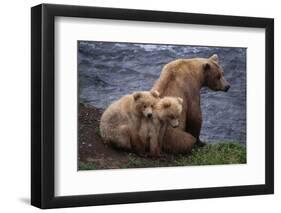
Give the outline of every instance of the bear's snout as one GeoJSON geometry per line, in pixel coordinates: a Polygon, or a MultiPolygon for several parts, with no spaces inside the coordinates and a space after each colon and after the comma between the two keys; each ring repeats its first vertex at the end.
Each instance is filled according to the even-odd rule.
{"type": "Polygon", "coordinates": [[[171,120],[169,121],[171,126],[174,128],[177,128],[179,125],[179,121],[176,119],[171,120]]]}
{"type": "Polygon", "coordinates": [[[225,86],[224,91],[225,92],[226,92],[230,89],[230,85],[229,84],[225,86]]]}
{"type": "Polygon", "coordinates": [[[179,125],[180,124],[176,124],[172,125],[173,128],[177,128],[179,125]]]}
{"type": "Polygon", "coordinates": [[[152,113],[148,113],[147,116],[148,118],[152,118],[152,113]]]}

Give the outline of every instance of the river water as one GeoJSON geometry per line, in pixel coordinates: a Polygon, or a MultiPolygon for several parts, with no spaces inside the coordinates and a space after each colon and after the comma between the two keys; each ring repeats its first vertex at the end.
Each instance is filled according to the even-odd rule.
{"type": "Polygon", "coordinates": [[[230,89],[227,93],[221,92],[214,92],[206,88],[201,89],[201,105],[203,117],[203,122],[201,134],[201,139],[210,143],[225,141],[231,141],[246,144],[246,48],[193,46],[179,45],[162,45],[107,42],[78,41],[78,64],[79,86],[79,100],[80,102],[104,109],[113,101],[118,99],[123,95],[142,90],[150,90],[155,81],[159,77],[162,67],[169,62],[179,58],[208,57],[215,53],[219,56],[219,61],[225,72],[225,77],[231,85],[230,89]]]}

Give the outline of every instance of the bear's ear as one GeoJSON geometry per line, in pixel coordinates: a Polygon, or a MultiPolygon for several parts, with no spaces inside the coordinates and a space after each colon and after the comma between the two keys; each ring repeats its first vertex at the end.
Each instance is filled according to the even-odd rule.
{"type": "Polygon", "coordinates": [[[152,90],[154,91],[150,91],[151,95],[156,98],[159,98],[160,95],[158,91],[156,90],[152,90]]]}
{"type": "Polygon", "coordinates": [[[178,102],[181,104],[183,104],[183,99],[179,97],[177,97],[178,102]]]}
{"type": "Polygon", "coordinates": [[[136,101],[142,96],[141,92],[137,92],[133,93],[134,100],[136,101]]]}
{"type": "Polygon", "coordinates": [[[210,70],[211,67],[209,63],[204,63],[203,66],[204,73],[205,72],[207,71],[210,70]]]}
{"type": "Polygon", "coordinates": [[[165,108],[167,108],[171,106],[171,102],[168,100],[163,100],[162,106],[165,108]]]}
{"type": "Polygon", "coordinates": [[[215,54],[213,55],[208,59],[213,60],[217,62],[219,61],[218,56],[219,55],[215,54]]]}

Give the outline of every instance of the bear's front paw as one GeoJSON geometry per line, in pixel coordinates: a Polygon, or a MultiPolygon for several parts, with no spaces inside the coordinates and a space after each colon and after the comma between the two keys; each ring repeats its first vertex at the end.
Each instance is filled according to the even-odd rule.
{"type": "Polygon", "coordinates": [[[202,141],[199,139],[198,139],[196,143],[193,145],[196,147],[205,147],[203,146],[207,145],[207,143],[202,141]]]}

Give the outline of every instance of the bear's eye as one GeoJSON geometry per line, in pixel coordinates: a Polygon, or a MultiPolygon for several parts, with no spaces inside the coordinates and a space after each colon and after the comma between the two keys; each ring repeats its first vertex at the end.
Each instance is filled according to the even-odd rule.
{"type": "Polygon", "coordinates": [[[144,105],[143,104],[143,108],[146,108],[148,106],[144,105]]]}
{"type": "Polygon", "coordinates": [[[175,116],[174,115],[170,115],[170,119],[175,119],[175,116]]]}
{"type": "Polygon", "coordinates": [[[219,74],[217,77],[218,81],[221,77],[219,74]]]}

